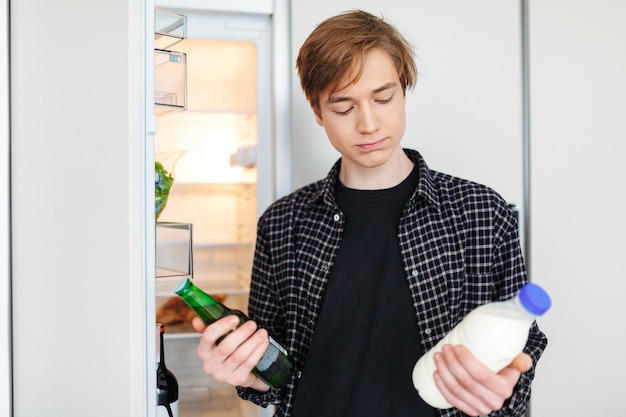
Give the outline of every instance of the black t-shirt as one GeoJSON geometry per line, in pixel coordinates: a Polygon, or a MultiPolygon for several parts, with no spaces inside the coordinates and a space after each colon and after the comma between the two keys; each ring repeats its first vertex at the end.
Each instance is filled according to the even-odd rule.
{"type": "Polygon", "coordinates": [[[382,416],[405,417],[436,417],[435,410],[422,401],[411,381],[412,369],[423,352],[415,315],[401,258],[397,235],[398,223],[406,202],[417,186],[419,171],[415,169],[399,186],[382,190],[353,190],[338,184],[337,201],[345,217],[345,230],[324,297],[317,325],[300,381],[296,390],[292,417],[353,417],[382,416]]]}

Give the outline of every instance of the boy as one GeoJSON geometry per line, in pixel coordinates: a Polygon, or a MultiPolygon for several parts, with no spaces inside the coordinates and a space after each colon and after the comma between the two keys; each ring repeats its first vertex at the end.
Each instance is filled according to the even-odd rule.
{"type": "Polygon", "coordinates": [[[419,417],[477,415],[522,416],[527,407],[534,368],[548,341],[535,324],[524,353],[497,375],[487,371],[463,346],[448,346],[436,357],[437,369],[434,379],[453,409],[437,411],[423,402],[410,382],[413,364],[471,310],[483,303],[511,298],[527,280],[514,217],[503,198],[487,187],[430,170],[418,152],[400,147],[406,124],[405,93],[415,84],[417,73],[411,48],[395,28],[382,19],[362,11],[350,11],[321,22],[302,46],[296,62],[301,84],[317,120],[341,156],[326,178],[300,189],[272,204],[259,221],[249,305],[250,320],[216,346],[215,340],[239,323],[235,317],[226,317],[205,328],[197,319],[194,327],[203,334],[197,351],[205,371],[217,379],[236,385],[240,396],[261,405],[278,404],[276,416],[415,416],[419,417]],[[296,363],[296,371],[290,382],[282,389],[269,388],[250,372],[268,346],[267,329],[286,347],[296,363]]]}

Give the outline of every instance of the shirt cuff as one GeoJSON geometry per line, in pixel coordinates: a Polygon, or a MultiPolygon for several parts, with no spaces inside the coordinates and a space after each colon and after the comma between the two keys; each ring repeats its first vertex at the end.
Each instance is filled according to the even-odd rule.
{"type": "Polygon", "coordinates": [[[250,401],[257,405],[262,407],[266,407],[273,404],[279,404],[281,400],[282,396],[282,389],[276,388],[271,388],[266,392],[260,392],[248,387],[236,387],[239,397],[246,400],[250,401]]]}

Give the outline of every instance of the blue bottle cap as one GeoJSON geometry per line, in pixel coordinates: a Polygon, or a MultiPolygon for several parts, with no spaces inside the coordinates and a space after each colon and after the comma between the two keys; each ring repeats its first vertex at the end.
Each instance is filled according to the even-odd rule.
{"type": "Polygon", "coordinates": [[[533,283],[527,283],[519,290],[519,298],[522,305],[532,314],[536,316],[542,316],[551,306],[551,299],[545,290],[538,285],[533,283]]]}

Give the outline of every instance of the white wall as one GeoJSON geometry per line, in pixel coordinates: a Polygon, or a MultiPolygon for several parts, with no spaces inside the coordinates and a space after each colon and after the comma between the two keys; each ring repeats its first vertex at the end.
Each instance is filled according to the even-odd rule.
{"type": "Polygon", "coordinates": [[[145,7],[142,1],[115,0],[91,2],[55,1],[11,1],[11,120],[12,240],[14,417],[142,416],[146,414],[148,386],[148,355],[146,348],[147,333],[154,339],[154,328],[146,329],[147,248],[146,205],[145,124],[143,113],[145,89],[144,60],[145,7]]]}
{"type": "MultiPolygon", "coordinates": [[[[420,150],[431,168],[490,185],[504,195],[507,200],[520,204],[522,196],[521,158],[522,122],[521,108],[520,9],[517,1],[485,0],[406,1],[396,0],[378,1],[370,0],[350,1],[323,0],[312,2],[292,1],[292,53],[294,61],[304,40],[317,24],[334,14],[349,9],[360,8],[385,17],[397,26],[417,50],[419,76],[415,90],[409,93],[407,104],[407,129],[402,145],[420,150]]],[[[294,188],[323,177],[338,156],[317,124],[294,73],[293,82],[293,118],[292,135],[294,188]]]]}
{"type": "Polygon", "coordinates": [[[619,0],[530,0],[531,162],[531,222],[532,279],[542,283],[553,294],[554,308],[540,321],[549,338],[549,345],[537,374],[531,406],[532,417],[559,416],[623,416],[624,375],[626,371],[626,334],[623,330],[626,317],[623,298],[626,289],[624,269],[626,218],[626,60],[626,2],[619,0]]]}

